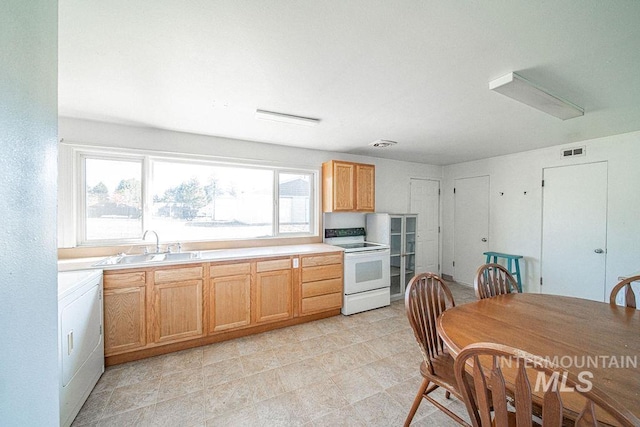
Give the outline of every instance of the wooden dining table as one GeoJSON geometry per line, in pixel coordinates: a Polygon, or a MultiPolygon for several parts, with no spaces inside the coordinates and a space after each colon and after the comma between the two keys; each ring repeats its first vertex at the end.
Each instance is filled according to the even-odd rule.
{"type": "Polygon", "coordinates": [[[490,342],[511,346],[559,363],[561,367],[577,376],[585,370],[592,374],[591,383],[611,398],[621,404],[640,420],[640,310],[577,298],[543,294],[511,293],[457,306],[446,311],[437,319],[438,332],[454,357],[466,346],[473,343],[490,342]]]}

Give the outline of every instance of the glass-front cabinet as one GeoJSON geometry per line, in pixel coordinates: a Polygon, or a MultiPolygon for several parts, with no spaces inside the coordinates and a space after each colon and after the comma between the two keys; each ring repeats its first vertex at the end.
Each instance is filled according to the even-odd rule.
{"type": "Polygon", "coordinates": [[[408,214],[404,215],[390,215],[390,268],[391,300],[403,299],[406,286],[410,280],[415,274],[415,266],[416,258],[415,254],[416,240],[416,230],[417,216],[413,214],[408,214]]]}

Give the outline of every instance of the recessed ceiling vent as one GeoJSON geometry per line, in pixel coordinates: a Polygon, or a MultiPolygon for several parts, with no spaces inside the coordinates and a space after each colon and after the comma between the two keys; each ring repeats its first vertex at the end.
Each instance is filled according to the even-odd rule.
{"type": "Polygon", "coordinates": [[[397,142],[389,140],[380,139],[368,144],[371,146],[375,148],[387,148],[392,146],[397,145],[397,142]]]}
{"type": "Polygon", "coordinates": [[[571,157],[582,156],[586,155],[586,150],[584,146],[581,147],[564,149],[561,152],[562,157],[571,157]]]}

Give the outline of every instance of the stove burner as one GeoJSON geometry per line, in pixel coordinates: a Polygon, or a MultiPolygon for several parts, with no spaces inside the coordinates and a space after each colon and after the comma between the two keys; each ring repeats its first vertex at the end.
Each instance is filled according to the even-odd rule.
{"type": "Polygon", "coordinates": [[[345,253],[382,250],[388,249],[388,245],[370,242],[365,242],[365,229],[361,227],[356,228],[326,229],[324,242],[328,244],[340,247],[344,249],[345,253]]]}
{"type": "Polygon", "coordinates": [[[334,246],[338,246],[343,248],[346,249],[356,249],[360,248],[377,247],[382,247],[383,245],[365,242],[360,243],[340,244],[334,244],[334,246]]]}

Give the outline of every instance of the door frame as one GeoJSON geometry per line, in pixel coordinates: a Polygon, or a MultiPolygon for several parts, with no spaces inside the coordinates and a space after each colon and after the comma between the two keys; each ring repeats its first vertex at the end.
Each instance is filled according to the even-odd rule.
{"type": "MultiPolygon", "coordinates": [[[[453,263],[456,259],[456,224],[455,220],[456,210],[455,185],[457,180],[480,178],[487,177],[488,181],[487,195],[488,199],[487,214],[487,238],[490,243],[492,239],[491,232],[491,173],[481,173],[477,175],[452,177],[451,181],[453,193],[452,205],[453,203],[452,236],[452,253],[453,263]]],[[[456,268],[453,264],[452,270],[454,281],[456,278],[456,268]]],[[[459,283],[466,286],[464,283],[458,282],[459,283]]],[[[473,282],[470,286],[473,287],[473,282]]]]}
{"type": "Polygon", "coordinates": [[[609,175],[609,161],[605,159],[587,162],[574,163],[549,166],[543,166],[541,169],[541,182],[542,184],[540,218],[540,235],[539,276],[540,280],[537,284],[538,289],[538,293],[543,293],[544,286],[543,267],[544,239],[544,172],[548,169],[555,169],[574,166],[590,165],[595,164],[602,163],[606,164],[607,170],[607,188],[606,186],[607,198],[605,201],[605,232],[604,275],[603,281],[604,287],[603,301],[608,301],[608,293],[610,289],[607,284],[607,277],[609,234],[609,175]]]}
{"type": "Polygon", "coordinates": [[[441,275],[443,265],[442,264],[443,241],[442,240],[442,219],[443,213],[442,190],[442,178],[419,177],[409,176],[409,184],[407,188],[408,192],[407,203],[407,212],[418,214],[415,212],[411,212],[411,184],[412,180],[430,181],[434,181],[438,183],[439,192],[438,197],[438,225],[439,229],[438,238],[438,266],[439,266],[437,274],[441,275]]]}

